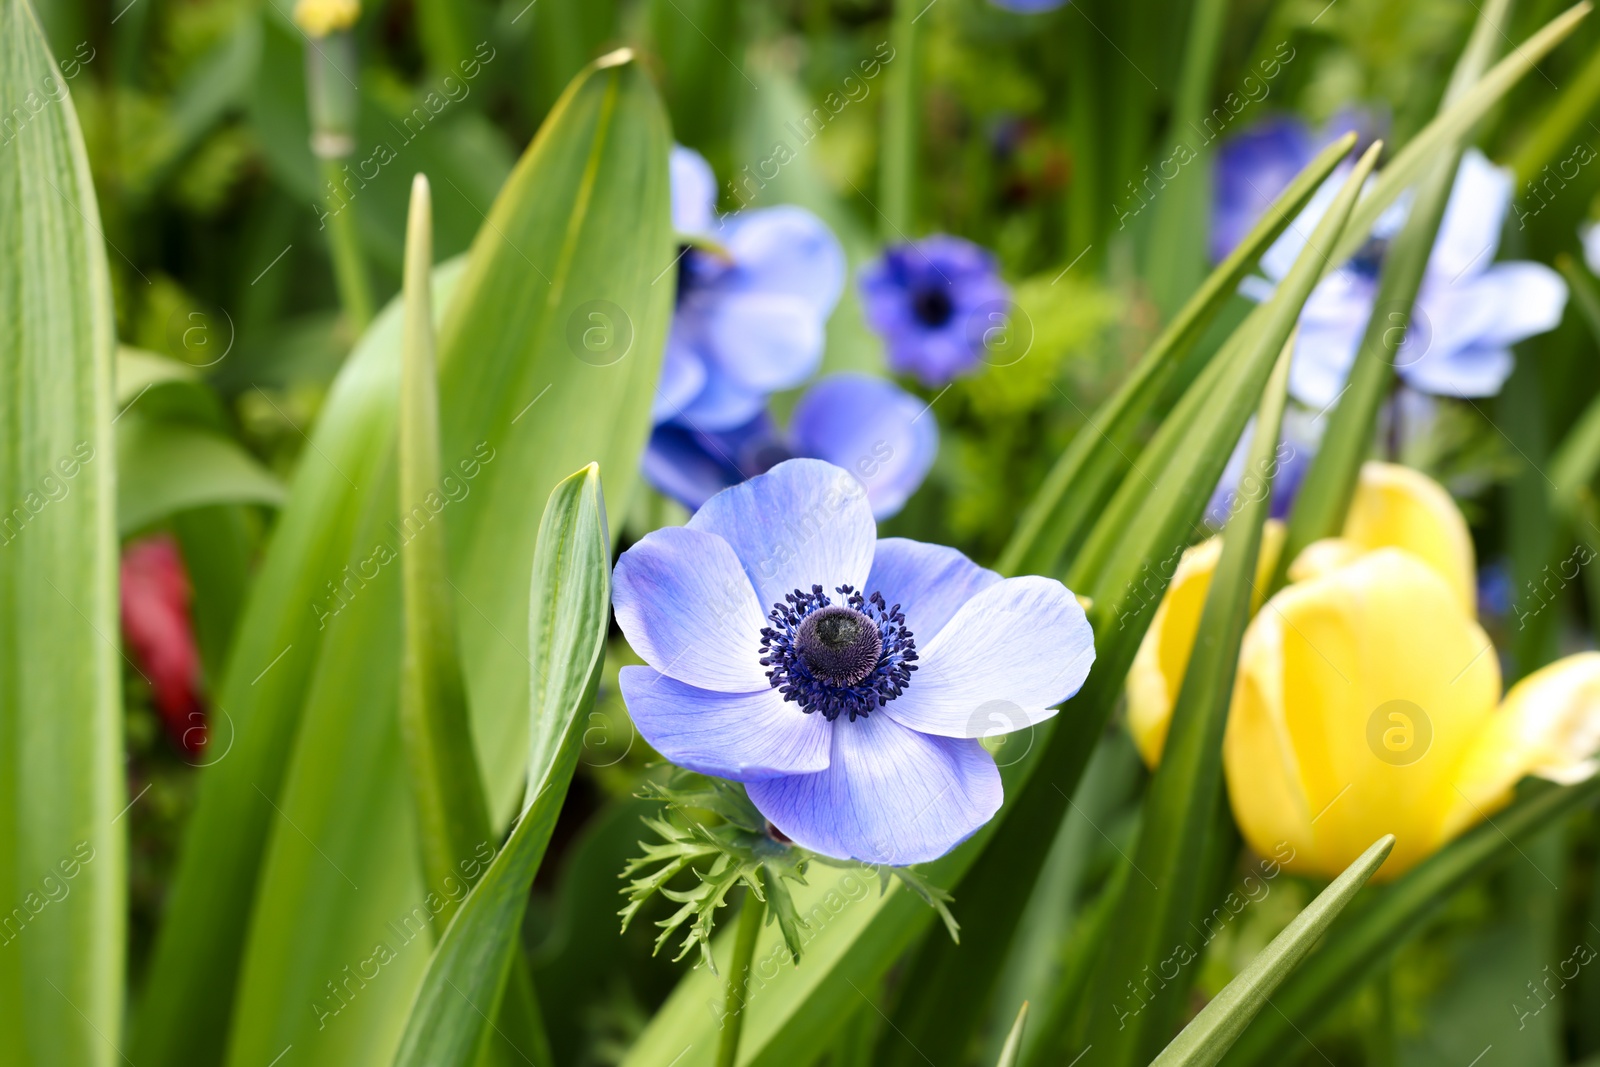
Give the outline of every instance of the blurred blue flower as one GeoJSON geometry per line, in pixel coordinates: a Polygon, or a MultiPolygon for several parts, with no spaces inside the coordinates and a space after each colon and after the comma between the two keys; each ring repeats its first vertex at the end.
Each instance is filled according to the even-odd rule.
{"type": "Polygon", "coordinates": [[[843,289],[846,267],[842,246],[823,222],[810,212],[791,205],[754,210],[718,219],[714,211],[715,187],[708,164],[697,155],[679,146],[671,157],[674,226],[684,233],[704,239],[711,247],[696,245],[684,250],[678,265],[677,305],[667,342],[653,414],[654,422],[676,421],[695,431],[722,431],[745,425],[761,411],[769,393],[796,386],[815,373],[822,355],[825,324],[843,289]]]}
{"type": "MultiPolygon", "coordinates": [[[[1241,241],[1293,179],[1323,148],[1348,132],[1358,133],[1357,150],[1377,136],[1387,123],[1377,115],[1364,109],[1348,108],[1337,113],[1319,133],[1293,114],[1277,115],[1221,142],[1214,165],[1214,189],[1210,253],[1214,263],[1223,260],[1241,241]]],[[[1330,183],[1336,192],[1339,181],[1330,183]]]]}
{"type": "Polygon", "coordinates": [[[781,434],[765,410],[743,426],[718,432],[700,431],[673,421],[655,427],[643,460],[643,474],[657,489],[694,511],[721,490],[763,473],[784,460],[797,457],[819,458],[852,472],[864,488],[875,518],[884,519],[898,512],[923,481],[937,453],[939,439],[936,422],[923,402],[887,380],[856,373],[841,373],[818,381],[805,392],[794,409],[787,437],[781,434]]]}
{"type": "Polygon", "coordinates": [[[1004,799],[998,769],[979,738],[1032,727],[1079,690],[1094,660],[1093,635],[1076,598],[1057,581],[1040,577],[1001,578],[950,548],[897,538],[879,539],[866,495],[852,473],[818,460],[796,459],[713,497],[685,526],[656,529],[620,556],[614,572],[613,606],[624,636],[648,665],[623,667],[618,681],[629,713],[644,738],[667,759],[695,771],[745,783],[750,799],[777,830],[802,847],[823,855],[900,866],[937,859],[993,817],[1004,799]]]}
{"type": "Polygon", "coordinates": [[[1056,9],[1065,5],[1070,0],[989,0],[994,6],[1013,12],[1025,14],[1038,13],[1056,9]]]}
{"type": "Polygon", "coordinates": [[[1285,411],[1278,445],[1265,470],[1247,470],[1256,424],[1253,415],[1232,453],[1205,512],[1205,519],[1213,528],[1221,528],[1245,500],[1258,499],[1267,475],[1273,476],[1270,517],[1280,519],[1286,518],[1320,442],[1322,428],[1315,416],[1300,409],[1292,407],[1285,411]]]}
{"type": "Polygon", "coordinates": [[[1220,262],[1238,245],[1264,212],[1314,156],[1319,145],[1309,126],[1292,115],[1275,116],[1221,143],[1214,164],[1214,198],[1209,251],[1214,262],[1220,262]]]}
{"type": "Polygon", "coordinates": [[[1005,314],[1010,291],[999,275],[996,258],[984,248],[957,236],[937,235],[889,249],[862,270],[859,281],[865,316],[870,326],[885,339],[888,364],[893,371],[914,375],[926,386],[938,387],[975,368],[983,354],[985,333],[992,323],[991,316],[1005,314]]]}
{"type": "MultiPolygon", "coordinates": [[[[1497,394],[1513,367],[1512,344],[1555,327],[1562,317],[1568,289],[1558,273],[1543,264],[1523,261],[1494,263],[1501,231],[1512,193],[1512,176],[1474,149],[1464,154],[1410,320],[1397,309],[1389,315],[1407,335],[1395,355],[1395,367],[1404,385],[1435,396],[1479,397],[1497,394]]],[[[1313,408],[1323,409],[1340,396],[1374,305],[1383,253],[1404,220],[1409,204],[1404,198],[1380,218],[1364,250],[1320,281],[1303,309],[1290,381],[1291,395],[1313,408]]],[[[1302,214],[1262,258],[1262,270],[1275,282],[1284,276],[1335,193],[1331,181],[1318,191],[1302,214]]],[[[1270,281],[1248,278],[1240,291],[1262,300],[1274,289],[1270,281]]]]}

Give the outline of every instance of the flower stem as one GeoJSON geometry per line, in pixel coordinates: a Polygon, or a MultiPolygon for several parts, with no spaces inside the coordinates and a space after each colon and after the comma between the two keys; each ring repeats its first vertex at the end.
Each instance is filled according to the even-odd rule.
{"type": "Polygon", "coordinates": [[[355,336],[359,337],[373,317],[373,304],[354,214],[350,205],[339,192],[340,166],[336,159],[323,159],[321,163],[327,190],[328,215],[327,227],[336,283],[342,304],[355,336]]]}
{"type": "Polygon", "coordinates": [[[733,1067],[736,1061],[743,1022],[748,972],[765,912],[765,902],[747,887],[736,932],[733,955],[726,978],[723,1012],[722,1032],[715,1067],[733,1067]]]}

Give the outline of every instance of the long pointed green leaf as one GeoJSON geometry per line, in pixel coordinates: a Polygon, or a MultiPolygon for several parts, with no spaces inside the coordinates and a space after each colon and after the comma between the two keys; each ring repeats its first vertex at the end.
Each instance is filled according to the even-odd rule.
{"type": "MultiPolygon", "coordinates": [[[[1204,871],[1214,815],[1223,797],[1222,744],[1245,628],[1250,618],[1263,526],[1270,509],[1280,426],[1287,399],[1288,374],[1294,341],[1291,334],[1263,397],[1246,469],[1262,490],[1240,498],[1240,506],[1225,527],[1221,555],[1205,601],[1192,651],[1174,707],[1162,759],[1146,795],[1141,830],[1131,863],[1140,877],[1129,880],[1119,901],[1103,980],[1095,986],[1119,1002],[1125,985],[1133,987],[1147,971],[1161,972],[1163,961],[1188,938],[1190,917],[1202,910],[1196,895],[1205,891],[1204,871]]],[[[1164,1043],[1189,983],[1175,979],[1152,994],[1152,1001],[1136,1012],[1119,1012],[1107,1003],[1091,1014],[1090,1043],[1097,1047],[1097,1064],[1146,1064],[1164,1043]]]]}
{"type": "MultiPolygon", "coordinates": [[[[450,889],[422,883],[398,727],[400,625],[394,445],[402,328],[398,305],[378,319],[336,381],[302,461],[244,620],[218,702],[239,731],[230,755],[205,771],[168,912],[140,1017],[134,1062],[215,1064],[227,1043],[242,1064],[293,1045],[296,1063],[385,1063],[393,1054],[431,943],[431,916],[450,889]],[[364,979],[379,941],[386,945],[379,979],[364,979]]],[[[595,459],[606,465],[609,510],[622,508],[633,491],[672,301],[672,286],[651,284],[673,260],[666,159],[671,139],[647,75],[623,52],[590,66],[559,101],[489,212],[462,271],[440,270],[440,455],[447,473],[412,522],[445,522],[475,745],[494,821],[508,821],[526,773],[528,579],[541,498],[567,473],[595,459]]]]}
{"type": "Polygon", "coordinates": [[[1139,423],[1149,414],[1179,363],[1192,349],[1259,258],[1282,233],[1354,144],[1353,134],[1328,146],[1303,169],[1259,220],[1246,237],[1210,275],[1158,337],[1133,372],[1065,450],[1029,504],[996,567],[1003,573],[1054,573],[1059,562],[1091,526],[1100,508],[1130,464],[1122,450],[1131,448],[1139,423]]]}
{"type": "Polygon", "coordinates": [[[1152,1067],[1210,1067],[1218,1061],[1282,983],[1316,945],[1333,922],[1386,859],[1395,841],[1392,835],[1384,835],[1333,881],[1194,1018],[1187,1027],[1152,1062],[1152,1067]]]}
{"type": "Polygon", "coordinates": [[[112,391],[114,323],[103,233],[77,115],[38,23],[25,0],[0,1],[0,97],[8,111],[0,160],[0,537],[0,908],[0,1060],[23,1065],[110,1065],[120,1062],[126,934],[126,824],[117,824],[125,805],[118,640],[112,391]]]}
{"type": "Polygon", "coordinates": [[[1371,147],[1354,168],[1273,297],[1249,316],[1164,422],[1100,517],[1073,570],[1083,575],[1068,582],[1094,599],[1089,615],[1096,632],[1097,663],[1085,685],[1048,730],[1035,730],[1036,769],[1021,790],[1010,792],[979,862],[955,889],[957,916],[969,938],[960,950],[932,939],[926,941],[915,968],[925,993],[903,1003],[895,1024],[910,1038],[907,1047],[960,1047],[972,1031],[1015,931],[1021,903],[1044,861],[1038,841],[1050,839],[1060,824],[1087,759],[1121,695],[1127,669],[1183,548],[1193,541],[1202,512],[1251,413],[1256,410],[1273,367],[1324,264],[1324,250],[1333,247],[1382,144],[1371,147]]]}
{"type": "Polygon", "coordinates": [[[216,504],[243,503],[280,507],[286,498],[285,487],[265,467],[230,438],[196,426],[141,417],[136,411],[120,416],[116,426],[116,456],[119,492],[117,529],[126,535],[177,512],[216,504]]]}
{"type": "Polygon", "coordinates": [[[1008,1035],[997,1062],[997,1067],[1016,1067],[1020,1055],[1029,1008],[1028,1002],[1024,1001],[1008,1035]]]}
{"type": "MultiPolygon", "coordinates": [[[[463,871],[478,843],[491,839],[490,822],[471,736],[464,683],[461,676],[443,523],[424,523],[400,540],[404,644],[399,695],[402,741],[409,764],[425,882],[437,886],[467,879],[463,871]]],[[[425,175],[415,177],[408,221],[404,283],[404,331],[398,428],[398,514],[400,524],[441,484],[434,332],[431,293],[432,251],[431,195],[425,175]]],[[[436,932],[447,926],[457,907],[449,896],[431,922],[436,932]]]]}
{"type": "Polygon", "coordinates": [[[530,891],[575,768],[587,710],[591,707],[602,668],[609,613],[609,542],[598,467],[590,466],[557,486],[547,505],[535,553],[530,625],[533,675],[532,734],[536,739],[531,755],[527,804],[510,837],[444,934],[420,986],[395,1062],[398,1067],[463,1067],[471,1063],[520,942],[520,927],[530,891]]]}
{"type": "Polygon", "coordinates": [[[1324,947],[1284,983],[1273,1002],[1276,1011],[1256,1018],[1223,1061],[1230,1067],[1251,1067],[1284,1062],[1307,1036],[1404,943],[1424,930],[1428,919],[1451,899],[1455,891],[1498,862],[1528,862],[1518,845],[1600,795],[1600,776],[1563,789],[1548,785],[1477,826],[1340,919],[1328,930],[1324,947]]]}
{"type": "MultiPolygon", "coordinates": [[[[1282,586],[1291,563],[1310,542],[1339,534],[1355,491],[1361,467],[1368,454],[1380,408],[1390,393],[1405,346],[1424,354],[1432,336],[1433,324],[1417,321],[1415,306],[1462,157],[1463,146],[1458,142],[1443,148],[1428,170],[1401,231],[1392,242],[1384,262],[1374,303],[1347,382],[1298,494],[1270,588],[1282,586]]],[[[1472,93],[1498,42],[1510,0],[1493,0],[1482,11],[1468,44],[1453,73],[1446,100],[1462,100],[1472,93]]]]}

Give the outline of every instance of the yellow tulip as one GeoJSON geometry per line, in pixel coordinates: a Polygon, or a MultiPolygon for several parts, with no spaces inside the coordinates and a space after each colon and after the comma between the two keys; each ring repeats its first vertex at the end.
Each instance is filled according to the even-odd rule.
{"type": "MultiPolygon", "coordinates": [[[[1392,879],[1509,801],[1517,780],[1530,773],[1569,783],[1595,773],[1600,737],[1600,652],[1571,657],[1525,679],[1501,701],[1498,658],[1472,612],[1472,549],[1465,522],[1443,488],[1416,472],[1378,463],[1365,466],[1343,536],[1310,545],[1289,569],[1291,583],[1259,610],[1245,634],[1223,751],[1231,808],[1246,840],[1262,854],[1293,855],[1284,865],[1300,873],[1334,876],[1383,833],[1396,834],[1395,850],[1377,877],[1392,879]]],[[[1221,544],[1215,539],[1187,552],[1137,654],[1128,682],[1130,728],[1147,763],[1158,759],[1221,544]]],[[[1262,556],[1276,556],[1282,533],[1268,533],[1262,556]]]]}
{"type": "Polygon", "coordinates": [[[311,38],[323,38],[334,32],[350,28],[358,19],[361,10],[358,0],[298,0],[293,11],[293,21],[311,38]]]}

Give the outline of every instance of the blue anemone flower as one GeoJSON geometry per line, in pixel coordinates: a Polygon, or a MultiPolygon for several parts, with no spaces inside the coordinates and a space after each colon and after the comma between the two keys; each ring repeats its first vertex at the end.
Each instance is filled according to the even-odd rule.
{"type": "Polygon", "coordinates": [[[707,244],[688,247],[680,257],[676,309],[667,341],[652,419],[657,423],[673,420],[698,431],[722,431],[746,424],[760,412],[769,393],[799,385],[816,371],[823,351],[825,325],[841,293],[847,268],[842,245],[822,221],[803,208],[784,206],[749,211],[719,219],[714,212],[715,187],[709,166],[698,155],[680,147],[671,156],[674,226],[707,244]]]}
{"type": "Polygon", "coordinates": [[[1065,5],[1070,0],[989,0],[995,6],[1010,11],[1024,14],[1039,13],[1056,9],[1065,5]]]}
{"type": "Polygon", "coordinates": [[[1003,800],[996,762],[978,739],[1030,727],[1079,690],[1094,659],[1092,632],[1073,593],[1043,576],[1002,579],[950,548],[896,538],[879,539],[866,495],[851,472],[818,460],[795,459],[713,497],[685,526],[656,529],[619,557],[612,600],[621,630],[648,666],[623,667],[619,687],[639,733],[661,754],[681,767],[745,783],[750,799],[779,833],[821,855],[900,866],[936,859],[992,818],[1003,800]]]}
{"type": "Polygon", "coordinates": [[[1214,190],[1210,250],[1213,261],[1220,262],[1239,244],[1271,204],[1315,155],[1320,143],[1308,125],[1294,116],[1280,114],[1221,142],[1214,166],[1214,190]]]}
{"type": "Polygon", "coordinates": [[[853,472],[862,485],[876,518],[883,519],[897,513],[923,481],[937,453],[939,440],[936,422],[925,403],[887,380],[857,373],[840,373],[818,381],[803,394],[793,412],[787,437],[781,434],[765,410],[745,425],[724,431],[702,431],[673,421],[655,427],[643,460],[644,475],[659,490],[694,511],[723,489],[765,472],[784,460],[799,457],[822,459],[853,472]]]}
{"type": "Polygon", "coordinates": [[[865,316],[870,326],[886,341],[888,365],[894,372],[912,374],[928,387],[939,387],[974,368],[983,355],[986,332],[1009,307],[1010,291],[999,275],[997,261],[991,253],[968,240],[948,235],[937,235],[891,248],[862,270],[859,281],[865,316]]]}
{"type": "MultiPolygon", "coordinates": [[[[1555,327],[1560,322],[1567,296],[1566,284],[1557,272],[1539,262],[1493,262],[1512,193],[1512,176],[1474,149],[1463,156],[1410,319],[1394,313],[1407,335],[1395,355],[1395,367],[1404,385],[1434,396],[1477,397],[1496,395],[1513,368],[1512,344],[1555,327]]],[[[1320,281],[1303,308],[1289,386],[1294,398],[1318,410],[1332,404],[1342,392],[1376,298],[1383,251],[1406,217],[1407,205],[1403,200],[1381,217],[1365,250],[1320,281]]],[[[1274,281],[1282,279],[1333,195],[1331,182],[1320,189],[1296,221],[1262,258],[1262,270],[1274,281]]],[[[1259,300],[1271,293],[1272,283],[1248,278],[1240,291],[1259,300]]]]}

